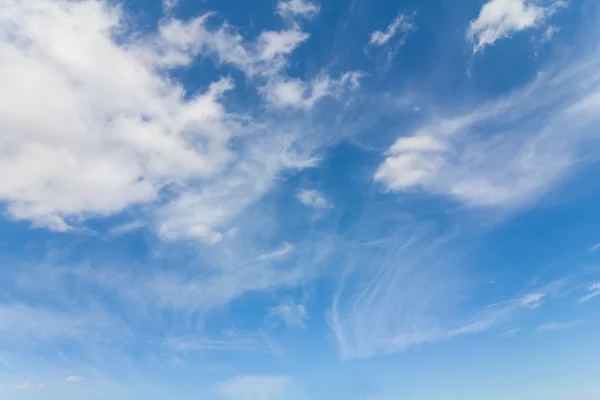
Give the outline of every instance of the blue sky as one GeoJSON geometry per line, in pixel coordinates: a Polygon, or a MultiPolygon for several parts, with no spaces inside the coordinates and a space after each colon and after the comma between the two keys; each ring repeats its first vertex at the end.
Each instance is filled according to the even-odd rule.
{"type": "Polygon", "coordinates": [[[0,398],[11,400],[158,400],[162,399],[271,400],[433,400],[442,399],[600,400],[600,270],[599,185],[600,93],[599,3],[592,0],[374,0],[78,0],[0,0],[0,326],[0,398]]]}

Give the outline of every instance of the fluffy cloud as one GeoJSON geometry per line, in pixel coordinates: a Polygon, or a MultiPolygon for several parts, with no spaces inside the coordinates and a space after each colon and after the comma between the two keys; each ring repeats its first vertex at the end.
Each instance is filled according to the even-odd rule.
{"type": "Polygon", "coordinates": [[[445,161],[441,153],[445,151],[445,146],[438,140],[430,136],[415,136],[413,137],[399,138],[390,148],[386,153],[388,157],[375,173],[374,179],[377,181],[385,182],[390,190],[402,190],[409,187],[425,183],[436,176],[439,169],[444,165],[445,161]]]}
{"type": "Polygon", "coordinates": [[[71,383],[80,383],[84,381],[85,380],[83,377],[79,376],[68,376],[70,377],[66,378],[66,382],[71,383]]]}
{"type": "MultiPolygon", "coordinates": [[[[227,114],[219,100],[234,85],[227,79],[216,81],[201,93],[186,98],[184,89],[164,76],[163,69],[169,67],[164,59],[156,55],[155,48],[143,43],[132,43],[127,46],[119,46],[117,36],[123,24],[119,9],[111,8],[102,2],[39,1],[31,2],[3,0],[0,24],[0,45],[4,56],[0,62],[0,129],[5,133],[0,140],[2,149],[0,198],[8,203],[8,213],[15,218],[32,220],[53,229],[63,231],[69,229],[63,219],[116,213],[131,205],[153,201],[165,185],[182,183],[189,179],[211,177],[226,165],[232,157],[227,145],[231,136],[227,114]]],[[[160,36],[159,41],[173,42],[160,36]]]]}
{"type": "Polygon", "coordinates": [[[309,1],[301,0],[280,0],[277,5],[277,10],[278,14],[285,18],[296,17],[311,18],[318,14],[320,10],[319,6],[309,1]]]}
{"type": "Polygon", "coordinates": [[[482,6],[478,17],[470,23],[467,33],[467,39],[473,42],[473,48],[474,52],[478,52],[482,50],[487,46],[493,45],[497,40],[508,37],[514,33],[528,29],[541,26],[558,8],[567,5],[563,0],[557,0],[546,2],[549,6],[542,6],[543,2],[528,0],[490,0],[482,6]]]}
{"type": "MultiPolygon", "coordinates": [[[[253,41],[247,41],[226,23],[210,30],[206,25],[211,13],[184,22],[167,16],[161,20],[156,33],[124,35],[128,27],[121,9],[103,1],[40,0],[33,2],[2,0],[3,13],[0,17],[0,49],[4,55],[0,62],[0,129],[5,133],[0,140],[2,155],[0,163],[0,201],[7,203],[7,212],[12,218],[32,221],[33,225],[63,232],[70,231],[88,217],[115,215],[132,206],[151,204],[157,231],[166,239],[193,238],[210,245],[222,242],[232,228],[230,220],[266,193],[278,174],[285,169],[301,169],[315,165],[314,148],[300,144],[305,133],[274,118],[266,119],[253,114],[229,113],[226,106],[228,93],[236,83],[230,78],[217,78],[195,93],[187,93],[183,86],[169,76],[172,69],[191,66],[199,55],[241,70],[253,86],[276,106],[308,109],[325,96],[339,98],[345,89],[358,87],[359,73],[345,73],[336,80],[323,73],[308,83],[284,74],[288,56],[309,37],[295,21],[282,31],[263,31],[253,41]],[[230,149],[233,138],[236,142],[236,154],[230,149]]],[[[305,17],[317,13],[318,7],[302,0],[279,2],[277,12],[305,17]]]]}
{"type": "Polygon", "coordinates": [[[233,400],[268,400],[278,398],[283,395],[290,382],[290,378],[283,376],[242,376],[218,384],[218,390],[223,396],[233,400]]]}

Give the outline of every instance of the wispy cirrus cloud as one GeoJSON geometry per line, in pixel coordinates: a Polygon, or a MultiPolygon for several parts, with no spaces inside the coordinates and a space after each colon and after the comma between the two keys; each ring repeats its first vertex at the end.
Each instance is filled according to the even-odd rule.
{"type": "Polygon", "coordinates": [[[348,258],[345,271],[333,300],[329,321],[338,343],[341,356],[345,359],[368,358],[376,355],[397,353],[412,347],[492,330],[506,328],[520,316],[535,312],[564,288],[565,282],[557,281],[501,301],[482,306],[469,304],[469,294],[476,289],[466,284],[464,276],[469,273],[462,262],[467,246],[464,232],[451,232],[442,234],[423,225],[422,229],[411,232],[398,232],[391,244],[376,248],[348,250],[348,258]]]}
{"type": "Polygon", "coordinates": [[[600,282],[596,282],[592,284],[591,284],[588,289],[589,293],[586,295],[580,298],[579,302],[583,303],[587,302],[599,296],[600,296],[600,282]]]}
{"type": "Polygon", "coordinates": [[[294,246],[286,242],[285,242],[280,249],[275,250],[271,252],[261,254],[258,258],[259,261],[262,261],[277,258],[282,257],[291,252],[294,250],[294,246]]]}
{"type": "Polygon", "coordinates": [[[368,44],[368,46],[379,48],[384,48],[386,52],[384,67],[387,68],[396,54],[400,47],[402,47],[410,33],[416,29],[413,16],[400,13],[396,17],[384,31],[379,30],[372,32],[368,44]]]}
{"type": "Polygon", "coordinates": [[[600,87],[596,67],[600,60],[598,50],[594,49],[591,56],[575,60],[545,73],[540,73],[531,83],[501,99],[489,102],[467,113],[450,117],[432,118],[412,134],[398,139],[386,152],[385,159],[375,173],[374,179],[383,184],[387,190],[400,193],[408,191],[427,192],[452,198],[472,207],[496,207],[511,209],[525,205],[560,182],[574,166],[581,165],[581,154],[585,153],[585,144],[596,139],[592,126],[598,121],[596,110],[600,105],[596,100],[600,87]]]}
{"type": "Polygon", "coordinates": [[[537,328],[538,331],[543,331],[547,332],[558,331],[573,328],[578,326],[582,324],[582,321],[570,321],[568,322],[553,322],[547,323],[542,325],[537,328]]]}
{"type": "Polygon", "coordinates": [[[377,46],[381,46],[386,44],[392,40],[397,35],[401,36],[399,40],[400,42],[404,41],[406,34],[415,28],[410,18],[403,14],[399,14],[386,29],[385,31],[374,31],[371,35],[369,42],[369,44],[377,46]]]}

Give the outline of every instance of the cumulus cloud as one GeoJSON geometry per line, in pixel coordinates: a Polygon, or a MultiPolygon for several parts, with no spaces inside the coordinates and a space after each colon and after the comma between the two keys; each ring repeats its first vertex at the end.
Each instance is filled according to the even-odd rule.
{"type": "Polygon", "coordinates": [[[219,100],[234,85],[228,78],[214,82],[203,92],[187,98],[182,87],[163,76],[165,62],[153,53],[155,49],[142,43],[120,46],[116,40],[117,31],[123,27],[122,17],[118,8],[110,8],[103,2],[89,1],[77,2],[44,0],[33,2],[4,0],[0,36],[4,56],[0,62],[1,109],[0,114],[2,156],[0,198],[8,203],[8,213],[14,218],[31,220],[55,230],[63,231],[69,229],[64,218],[114,214],[131,205],[155,200],[160,189],[167,184],[183,183],[186,179],[210,177],[224,167],[231,158],[227,143],[231,135],[226,120],[226,112],[219,100]]]}
{"type": "Polygon", "coordinates": [[[405,137],[399,138],[390,148],[386,153],[387,157],[383,164],[378,169],[374,177],[375,180],[385,182],[389,190],[402,190],[418,184],[423,184],[435,177],[438,171],[445,163],[442,154],[446,147],[438,140],[430,136],[422,135],[423,136],[405,137]]]}
{"type": "Polygon", "coordinates": [[[515,33],[528,29],[542,26],[546,20],[556,12],[558,8],[566,6],[566,2],[561,0],[555,0],[543,2],[528,0],[491,0],[483,5],[477,18],[470,23],[467,32],[467,39],[473,43],[473,52],[478,52],[489,46],[493,45],[497,40],[508,37],[515,33]]]}
{"type": "Polygon", "coordinates": [[[303,204],[308,207],[319,209],[324,209],[329,207],[330,205],[328,201],[324,195],[315,189],[301,189],[297,194],[297,199],[303,204]]]}
{"type": "Polygon", "coordinates": [[[66,382],[71,383],[80,383],[84,381],[85,380],[83,377],[79,376],[68,376],[70,377],[66,378],[66,382]]]}
{"type": "Polygon", "coordinates": [[[287,387],[291,381],[289,377],[281,376],[239,376],[228,381],[220,382],[217,386],[219,392],[225,397],[234,400],[268,400],[278,398],[285,393],[287,387]]]}
{"type": "MultiPolygon", "coordinates": [[[[0,21],[0,45],[4,56],[0,62],[0,120],[2,157],[0,163],[0,200],[6,203],[11,218],[31,221],[34,226],[63,232],[72,230],[89,217],[115,215],[132,206],[151,204],[157,231],[166,239],[192,238],[208,244],[221,244],[232,227],[229,221],[264,194],[281,171],[314,166],[314,148],[300,144],[303,133],[285,126],[274,118],[262,119],[253,113],[230,113],[227,109],[227,93],[237,84],[229,77],[216,78],[192,94],[169,75],[172,69],[191,66],[201,54],[219,65],[226,64],[241,70],[256,89],[275,105],[307,109],[326,96],[338,98],[344,90],[358,86],[359,73],[347,73],[334,80],[324,72],[312,81],[305,82],[285,76],[287,57],[309,37],[296,22],[281,31],[263,31],[249,42],[226,23],[210,30],[206,22],[215,15],[210,13],[184,21],[167,16],[161,20],[156,33],[123,35],[128,31],[127,19],[122,9],[103,1],[42,0],[34,2],[3,0],[0,21]],[[229,146],[235,138],[237,154],[229,146]]],[[[307,1],[279,2],[278,12],[303,16],[313,14],[318,8],[307,1]]]]}

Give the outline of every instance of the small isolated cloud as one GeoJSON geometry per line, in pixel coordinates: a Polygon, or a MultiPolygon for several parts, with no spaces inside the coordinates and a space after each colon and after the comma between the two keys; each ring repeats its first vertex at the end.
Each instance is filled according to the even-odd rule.
{"type": "Polygon", "coordinates": [[[290,381],[290,377],[280,376],[244,376],[238,377],[231,380],[219,383],[217,387],[221,395],[229,399],[236,400],[268,400],[277,398],[283,394],[290,381]]]}
{"type": "Polygon", "coordinates": [[[435,138],[427,135],[410,137],[401,137],[392,145],[386,153],[388,157],[375,173],[374,179],[385,184],[389,190],[404,190],[408,188],[426,183],[435,176],[437,172],[444,164],[444,160],[441,155],[445,150],[445,145],[435,138]]]}
{"type": "Polygon", "coordinates": [[[596,244],[591,247],[589,251],[592,253],[593,253],[597,252],[600,248],[600,242],[596,244]]]}
{"type": "Polygon", "coordinates": [[[476,53],[482,50],[487,46],[493,45],[497,40],[509,37],[513,34],[528,29],[542,26],[547,19],[554,14],[557,9],[566,5],[565,1],[557,0],[550,2],[542,2],[530,0],[491,0],[483,5],[477,18],[470,23],[467,32],[467,39],[473,43],[473,51],[476,53]],[[544,3],[549,5],[544,7],[544,3]]]}
{"type": "Polygon", "coordinates": [[[569,322],[562,322],[564,323],[553,322],[542,325],[538,328],[538,331],[556,331],[568,329],[574,327],[575,327],[581,324],[581,321],[571,321],[569,322]]]}
{"type": "Polygon", "coordinates": [[[85,380],[83,377],[79,376],[68,376],[70,377],[66,378],[66,382],[71,383],[80,383],[84,381],[85,380]]]}
{"type": "Polygon", "coordinates": [[[315,208],[320,209],[324,209],[329,207],[329,203],[322,193],[314,189],[303,189],[298,192],[297,197],[300,202],[306,206],[315,208]]]}
{"type": "Polygon", "coordinates": [[[295,17],[301,17],[309,19],[314,17],[318,14],[320,10],[320,6],[311,2],[303,0],[289,0],[285,1],[279,1],[277,5],[277,13],[284,18],[295,17]]]}
{"type": "Polygon", "coordinates": [[[382,46],[388,43],[393,38],[398,35],[401,35],[400,41],[403,42],[405,38],[407,33],[415,29],[410,17],[403,14],[399,14],[387,28],[385,31],[374,31],[371,35],[369,42],[369,44],[376,46],[382,46]]]}
{"type": "Polygon", "coordinates": [[[600,282],[596,282],[589,286],[589,294],[586,295],[580,298],[580,303],[584,303],[596,297],[600,296],[600,282]]]}
{"type": "Polygon", "coordinates": [[[305,306],[301,304],[287,303],[283,303],[273,307],[269,311],[269,317],[279,319],[285,323],[286,325],[291,327],[296,326],[304,327],[304,322],[307,317],[306,310],[305,306]]]}
{"type": "Polygon", "coordinates": [[[35,384],[28,382],[25,383],[13,385],[13,389],[18,390],[24,390],[41,389],[45,388],[45,384],[35,384]]]}
{"type": "Polygon", "coordinates": [[[287,254],[294,250],[294,246],[286,242],[284,242],[283,246],[280,248],[271,252],[262,254],[258,257],[259,262],[260,261],[269,260],[282,257],[287,254]]]}

